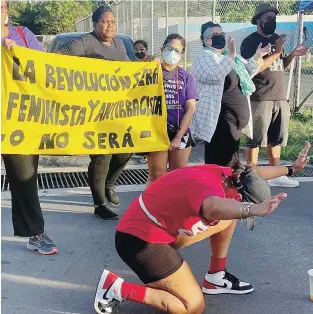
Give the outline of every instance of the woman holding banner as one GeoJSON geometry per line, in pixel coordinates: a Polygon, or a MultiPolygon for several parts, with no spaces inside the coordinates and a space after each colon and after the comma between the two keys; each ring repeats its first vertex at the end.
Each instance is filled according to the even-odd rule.
{"type": "MultiPolygon", "coordinates": [[[[92,16],[94,31],[83,35],[71,41],[58,49],[57,53],[75,56],[108,60],[115,61],[129,61],[124,44],[120,39],[116,37],[116,19],[111,9],[107,7],[100,6],[94,12],[92,16]]],[[[113,206],[119,206],[120,203],[119,198],[115,193],[113,189],[117,179],[131,158],[131,154],[116,154],[114,155],[90,155],[91,160],[88,169],[88,173],[89,183],[92,194],[95,207],[95,215],[103,219],[118,219],[118,214],[108,206],[108,202],[113,206]]]]}
{"type": "MultiPolygon", "coordinates": [[[[31,250],[36,250],[41,254],[47,255],[57,253],[57,249],[54,243],[47,235],[44,230],[44,221],[38,195],[37,182],[37,176],[39,155],[3,155],[3,158],[7,176],[11,188],[12,208],[12,216],[14,232],[14,236],[30,237],[27,248],[31,250]]],[[[1,33],[2,44],[9,49],[16,45],[36,50],[43,51],[43,47],[32,32],[25,27],[15,26],[8,25],[8,16],[9,2],[1,1],[1,33]]]]}
{"type": "Polygon", "coordinates": [[[178,168],[187,166],[192,147],[194,143],[190,130],[191,121],[195,108],[197,97],[195,82],[191,74],[179,67],[179,63],[184,55],[186,44],[185,39],[178,34],[170,34],[166,39],[163,45],[162,50],[163,61],[162,63],[164,87],[167,109],[167,123],[168,135],[171,143],[169,151],[152,152],[148,154],[148,179],[147,186],[160,177],[166,174],[168,161],[170,171],[178,168]]]}

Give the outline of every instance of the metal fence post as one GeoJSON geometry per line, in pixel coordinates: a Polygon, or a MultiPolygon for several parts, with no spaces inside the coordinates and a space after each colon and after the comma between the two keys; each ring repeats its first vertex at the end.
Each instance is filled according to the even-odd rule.
{"type": "Polygon", "coordinates": [[[143,37],[143,0],[141,0],[140,3],[140,39],[144,38],[143,37]]]}
{"type": "Polygon", "coordinates": [[[153,19],[154,13],[154,2],[155,1],[151,0],[151,52],[153,56],[154,50],[154,23],[153,19]]]}
{"type": "MultiPolygon", "coordinates": [[[[302,65],[301,61],[302,57],[298,57],[297,64],[298,64],[297,71],[297,84],[296,89],[297,87],[296,100],[295,109],[299,106],[300,102],[300,97],[301,79],[301,69],[302,65]]],[[[303,41],[303,27],[304,23],[303,20],[304,12],[302,11],[300,12],[299,13],[299,23],[298,21],[299,27],[299,31],[298,44],[301,44],[303,41]]]]}
{"type": "Polygon", "coordinates": [[[118,34],[119,30],[119,13],[118,15],[119,7],[117,3],[116,8],[116,31],[118,34]]]}
{"type": "MultiPolygon", "coordinates": [[[[288,83],[287,88],[287,99],[290,103],[290,97],[292,82],[293,79],[296,61],[297,60],[293,59],[290,66],[289,75],[288,83]]],[[[296,34],[294,38],[294,42],[293,46],[294,48],[297,44],[299,35],[299,23],[297,26],[296,34]]],[[[299,12],[298,15],[297,20],[299,20],[299,12]]]]}
{"type": "MultiPolygon", "coordinates": [[[[188,24],[187,25],[188,15],[188,0],[185,0],[184,19],[184,34],[186,44],[188,40],[187,38],[188,24]]],[[[184,68],[186,71],[187,67],[187,55],[188,43],[186,46],[184,62],[184,68]]]]}
{"type": "Polygon", "coordinates": [[[217,22],[215,21],[216,17],[216,0],[213,0],[213,6],[212,19],[213,23],[217,22]]]}
{"type": "Polygon", "coordinates": [[[125,15],[125,11],[124,0],[122,3],[122,13],[123,27],[123,34],[127,33],[126,32],[126,26],[125,15]]]}
{"type": "Polygon", "coordinates": [[[130,10],[131,20],[131,37],[133,40],[134,36],[134,25],[133,10],[133,0],[130,0],[130,4],[131,6],[130,10]]]}
{"type": "Polygon", "coordinates": [[[169,28],[168,30],[169,26],[168,19],[169,18],[168,14],[169,16],[169,0],[166,0],[166,36],[170,35],[169,34],[169,28]]]}

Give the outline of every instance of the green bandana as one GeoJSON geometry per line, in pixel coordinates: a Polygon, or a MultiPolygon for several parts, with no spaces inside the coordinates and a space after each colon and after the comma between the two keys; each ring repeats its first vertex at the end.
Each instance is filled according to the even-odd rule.
{"type": "MultiPolygon", "coordinates": [[[[244,62],[239,58],[235,56],[234,62],[235,60],[235,64],[234,69],[239,78],[241,89],[243,95],[248,96],[252,94],[256,89],[251,77],[245,66],[244,62]]],[[[221,57],[223,57],[221,55],[212,49],[208,47],[206,47],[203,49],[208,50],[221,57]]],[[[227,51],[223,51],[223,55],[227,55],[227,51]]]]}

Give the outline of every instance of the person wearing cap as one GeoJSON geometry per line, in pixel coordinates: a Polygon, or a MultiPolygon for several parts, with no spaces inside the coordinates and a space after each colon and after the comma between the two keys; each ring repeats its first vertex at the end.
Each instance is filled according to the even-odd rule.
{"type": "MultiPolygon", "coordinates": [[[[276,17],[278,13],[277,8],[267,3],[261,3],[256,7],[254,15],[251,21],[253,25],[257,25],[257,31],[251,34],[242,41],[241,48],[241,54],[243,58],[248,59],[254,55],[260,44],[264,47],[271,44],[271,52],[263,57],[264,62],[260,69],[258,74],[254,76],[253,81],[256,88],[255,92],[251,96],[251,107],[253,119],[253,127],[252,138],[248,138],[247,145],[247,160],[249,164],[256,165],[258,160],[259,147],[267,147],[267,152],[270,166],[278,166],[280,162],[281,147],[287,146],[290,109],[286,99],[285,78],[284,71],[296,56],[303,56],[307,54],[309,50],[305,48],[302,44],[297,46],[289,55],[286,55],[283,48],[286,36],[275,33],[276,27],[276,17]]],[[[290,179],[286,176],[282,176],[269,182],[271,186],[296,187],[300,184],[296,181],[290,179]]]]}
{"type": "Polygon", "coordinates": [[[94,306],[97,313],[117,313],[120,301],[128,300],[148,305],[168,313],[186,313],[198,314],[203,313],[205,305],[202,293],[215,295],[224,293],[237,294],[245,294],[253,291],[252,285],[238,279],[226,270],[226,259],[237,219],[243,219],[269,215],[288,195],[281,193],[272,197],[267,179],[285,175],[302,170],[307,163],[310,144],[307,143],[292,166],[263,167],[256,168],[246,167],[237,162],[231,168],[214,165],[203,165],[180,168],[171,172],[155,181],[138,197],[130,205],[116,228],[115,243],[116,249],[121,258],[137,275],[145,285],[140,285],[127,282],[115,274],[105,269],[99,281],[94,301],[94,306]],[[202,240],[210,236],[211,252],[211,263],[203,281],[202,292],[190,268],[180,255],[177,250],[202,240]]]}

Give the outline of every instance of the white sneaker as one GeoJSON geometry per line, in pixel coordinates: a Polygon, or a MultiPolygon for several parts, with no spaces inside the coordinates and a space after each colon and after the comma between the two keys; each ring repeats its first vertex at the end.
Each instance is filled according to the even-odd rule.
{"type": "Polygon", "coordinates": [[[290,188],[294,188],[299,186],[299,182],[291,179],[286,176],[282,176],[277,178],[268,180],[268,185],[274,187],[274,186],[281,187],[290,188]]]}
{"type": "Polygon", "coordinates": [[[99,281],[94,301],[94,307],[95,311],[99,314],[106,313],[118,313],[119,305],[123,300],[121,293],[121,287],[124,280],[108,270],[104,270],[99,281]]]}
{"type": "Polygon", "coordinates": [[[203,283],[202,292],[205,294],[214,294],[212,295],[221,294],[246,294],[252,292],[253,288],[251,284],[244,282],[242,282],[237,278],[226,271],[221,271],[214,274],[207,273],[204,278],[203,283]]]}

